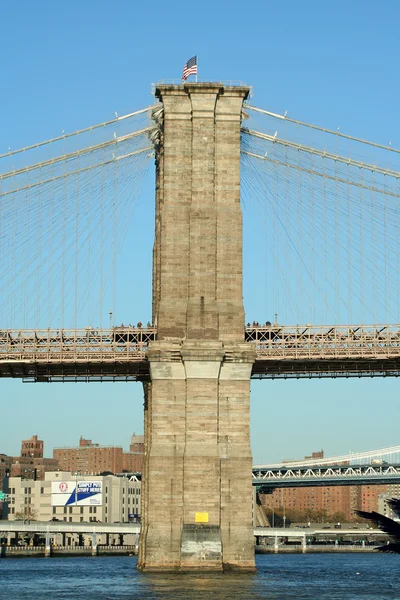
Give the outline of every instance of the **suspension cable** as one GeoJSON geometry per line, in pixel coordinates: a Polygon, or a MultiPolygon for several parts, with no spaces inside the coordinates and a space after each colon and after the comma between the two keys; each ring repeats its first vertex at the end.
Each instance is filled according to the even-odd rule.
{"type": "Polygon", "coordinates": [[[246,108],[269,116],[312,129],[337,136],[346,139],[353,141],[359,142],[377,148],[383,149],[392,152],[396,153],[400,153],[400,149],[396,149],[389,145],[385,145],[370,141],[360,138],[344,134],[338,131],[334,131],[329,129],[314,125],[294,119],[287,117],[287,115],[282,115],[265,110],[246,104],[246,108]]]}

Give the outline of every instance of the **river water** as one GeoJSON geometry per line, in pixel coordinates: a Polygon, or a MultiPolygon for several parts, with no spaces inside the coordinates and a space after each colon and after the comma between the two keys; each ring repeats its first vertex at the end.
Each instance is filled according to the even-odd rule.
{"type": "Polygon", "coordinates": [[[400,600],[400,555],[360,554],[257,555],[258,574],[254,575],[177,575],[143,574],[136,570],[136,557],[30,558],[0,558],[0,597],[9,600],[152,600],[164,599],[173,600],[256,600],[260,599],[275,600],[400,600]]]}

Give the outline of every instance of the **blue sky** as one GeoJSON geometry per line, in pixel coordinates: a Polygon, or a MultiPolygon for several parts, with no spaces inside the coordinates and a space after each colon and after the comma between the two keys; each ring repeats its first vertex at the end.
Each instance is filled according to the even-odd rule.
{"type": "MultiPolygon", "coordinates": [[[[400,5],[396,0],[381,3],[357,0],[264,2],[249,4],[206,0],[201,3],[167,2],[138,3],[133,1],[71,0],[66,3],[18,1],[2,3],[2,41],[0,112],[0,153],[13,149],[112,118],[115,110],[122,114],[151,104],[150,84],[163,79],[179,79],[186,59],[198,54],[200,79],[241,80],[253,86],[253,104],[277,112],[287,111],[295,118],[387,144],[400,148],[398,58],[398,29],[400,5]]],[[[398,380],[266,381],[252,383],[252,449],[255,463],[300,456],[322,448],[328,455],[398,444],[398,380]]],[[[21,440],[37,433],[44,441],[47,456],[54,446],[76,445],[81,434],[100,443],[128,446],[130,434],[143,432],[142,392],[140,384],[24,385],[19,381],[1,380],[0,385],[1,426],[0,452],[18,454],[21,440]]],[[[152,235],[152,185],[147,185],[135,227],[140,240],[140,260],[131,264],[132,276],[139,282],[133,294],[120,302],[118,317],[123,321],[146,321],[150,316],[150,279],[152,235]]],[[[257,293],[257,282],[245,276],[245,307],[249,319],[263,320],[264,301],[257,293]]]]}

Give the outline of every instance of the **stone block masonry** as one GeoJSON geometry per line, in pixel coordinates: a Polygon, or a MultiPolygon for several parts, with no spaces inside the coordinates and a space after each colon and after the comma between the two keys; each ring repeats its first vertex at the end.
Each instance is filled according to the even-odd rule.
{"type": "Polygon", "coordinates": [[[156,155],[156,222],[153,258],[153,319],[158,331],[158,340],[149,345],[150,381],[145,383],[145,461],[142,495],[142,527],[138,567],[145,571],[208,570],[212,571],[233,570],[251,571],[255,569],[252,517],[251,458],[249,431],[250,375],[255,356],[252,346],[244,343],[244,313],[242,295],[242,219],[240,203],[240,133],[242,104],[249,91],[246,87],[227,87],[217,83],[194,83],[181,85],[160,85],[155,92],[163,104],[163,114],[160,120],[160,141],[156,155]]]}

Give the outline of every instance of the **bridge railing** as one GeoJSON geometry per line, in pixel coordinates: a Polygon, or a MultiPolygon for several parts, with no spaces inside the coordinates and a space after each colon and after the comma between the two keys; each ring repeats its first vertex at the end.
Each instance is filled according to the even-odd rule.
{"type": "MultiPolygon", "coordinates": [[[[311,326],[290,326],[256,325],[245,327],[245,341],[255,344],[258,360],[278,359],[337,358],[379,358],[398,357],[400,353],[400,325],[311,326]]],[[[87,327],[82,329],[0,330],[0,361],[15,361],[28,360],[73,362],[93,360],[110,361],[145,361],[148,343],[156,339],[157,331],[155,327],[143,327],[121,326],[105,329],[87,327]]]]}
{"type": "Polygon", "coordinates": [[[372,465],[344,466],[336,466],[292,468],[288,467],[279,469],[273,468],[258,469],[253,467],[252,473],[253,485],[261,485],[270,484],[270,487],[285,487],[311,485],[335,485],[355,483],[397,483],[400,479],[400,464],[388,464],[379,466],[372,465]]]}
{"type": "Polygon", "coordinates": [[[135,327],[127,326],[108,329],[98,329],[89,326],[83,329],[7,330],[0,330],[0,361],[20,361],[83,362],[99,360],[104,361],[141,361],[145,359],[148,343],[156,338],[156,329],[152,327],[135,327]]]}
{"type": "Polygon", "coordinates": [[[355,359],[369,357],[378,358],[400,356],[400,325],[357,325],[335,326],[283,326],[254,324],[245,328],[245,341],[255,343],[258,359],[315,358],[322,358],[343,357],[355,359]]]}
{"type": "MultiPolygon", "coordinates": [[[[197,81],[182,81],[182,79],[178,79],[165,79],[159,80],[156,84],[152,84],[153,86],[164,85],[184,85],[196,83],[204,83],[209,84],[210,82],[209,80],[198,79],[197,81]]],[[[213,85],[217,84],[221,84],[228,87],[252,87],[240,80],[219,80],[212,82],[213,85]]]]}

